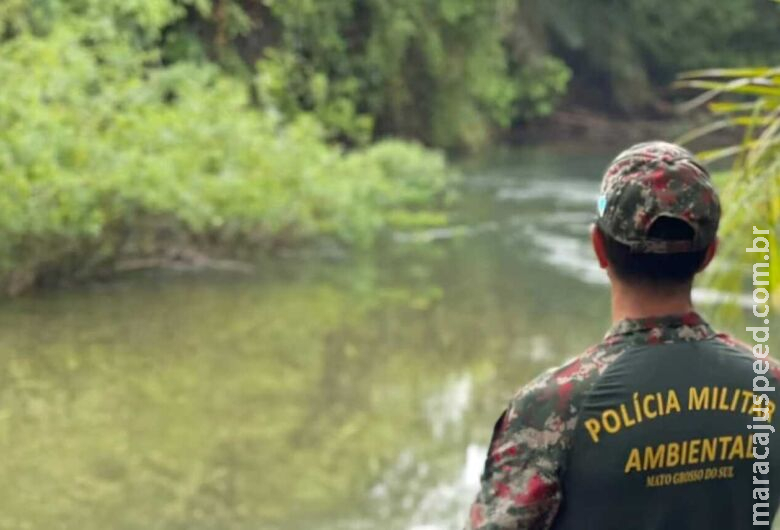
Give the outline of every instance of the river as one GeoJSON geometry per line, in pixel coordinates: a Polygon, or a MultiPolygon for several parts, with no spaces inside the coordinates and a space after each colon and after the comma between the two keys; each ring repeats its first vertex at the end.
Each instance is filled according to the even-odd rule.
{"type": "Polygon", "coordinates": [[[0,393],[0,529],[160,530],[452,530],[461,526],[476,488],[492,425],[515,390],[539,372],[598,341],[608,326],[608,293],[605,278],[591,257],[586,234],[593,215],[600,173],[614,151],[594,152],[571,149],[526,150],[466,164],[461,202],[452,216],[452,228],[398,234],[374,255],[278,260],[260,265],[257,274],[138,274],[91,286],[50,291],[0,304],[0,393]]]}

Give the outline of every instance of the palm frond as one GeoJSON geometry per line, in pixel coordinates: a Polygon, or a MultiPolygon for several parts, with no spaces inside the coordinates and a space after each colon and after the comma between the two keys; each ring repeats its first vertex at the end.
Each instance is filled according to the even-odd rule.
{"type": "MultiPolygon", "coordinates": [[[[705,105],[716,120],[685,133],[678,141],[686,143],[728,128],[734,128],[743,130],[743,139],[739,144],[720,146],[697,154],[702,160],[707,162],[733,158],[732,168],[721,179],[719,185],[723,199],[724,214],[721,224],[721,261],[729,265],[717,268],[707,279],[711,287],[738,294],[752,290],[752,265],[756,257],[744,251],[753,238],[753,227],[770,230],[770,261],[780,259],[780,250],[777,246],[780,221],[780,67],[761,67],[757,68],[711,69],[686,72],[679,76],[675,87],[696,90],[701,92],[679,108],[685,112],[705,105]]],[[[770,287],[773,305],[780,308],[780,266],[776,261],[770,269],[770,287]]]]}

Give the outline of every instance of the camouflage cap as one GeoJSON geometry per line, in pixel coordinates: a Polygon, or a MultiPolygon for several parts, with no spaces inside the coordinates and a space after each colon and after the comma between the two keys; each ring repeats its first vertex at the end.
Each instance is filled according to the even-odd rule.
{"type": "Polygon", "coordinates": [[[634,252],[649,253],[671,253],[695,251],[705,249],[715,239],[720,217],[720,206],[718,197],[706,169],[699,164],[688,150],[668,142],[654,141],[634,145],[617,156],[609,166],[603,178],[598,205],[597,225],[608,235],[627,246],[634,252]],[[653,239],[648,236],[648,230],[657,219],[665,216],[684,220],[693,230],[693,240],[675,240],[653,239]]]}

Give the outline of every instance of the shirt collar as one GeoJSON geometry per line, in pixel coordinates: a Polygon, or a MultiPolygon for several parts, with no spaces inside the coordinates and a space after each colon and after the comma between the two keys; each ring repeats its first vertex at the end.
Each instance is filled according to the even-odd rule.
{"type": "Polygon", "coordinates": [[[625,319],[615,323],[605,336],[605,341],[614,342],[626,339],[639,339],[649,343],[692,340],[701,340],[713,336],[714,332],[710,325],[696,312],[692,311],[687,313],[632,319],[625,319]]]}

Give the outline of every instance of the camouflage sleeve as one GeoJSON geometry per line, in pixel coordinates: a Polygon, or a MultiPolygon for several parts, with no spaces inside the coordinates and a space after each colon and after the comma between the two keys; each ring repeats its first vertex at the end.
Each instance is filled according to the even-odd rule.
{"type": "Polygon", "coordinates": [[[577,419],[577,410],[573,396],[585,387],[590,374],[596,366],[580,357],[559,368],[546,372],[518,392],[495,426],[481,481],[481,488],[470,512],[466,530],[503,530],[546,529],[551,527],[562,499],[560,477],[577,419]]]}
{"type": "MultiPolygon", "coordinates": [[[[561,479],[563,475],[583,396],[598,378],[625,350],[621,342],[608,339],[559,368],[555,368],[543,374],[518,392],[495,426],[481,480],[481,488],[471,508],[466,530],[525,530],[551,528],[562,501],[561,479]]],[[[718,340],[733,346],[739,344],[727,335],[717,335],[718,340]]],[[[776,376],[780,376],[777,364],[771,360],[772,371],[776,376]]]]}

